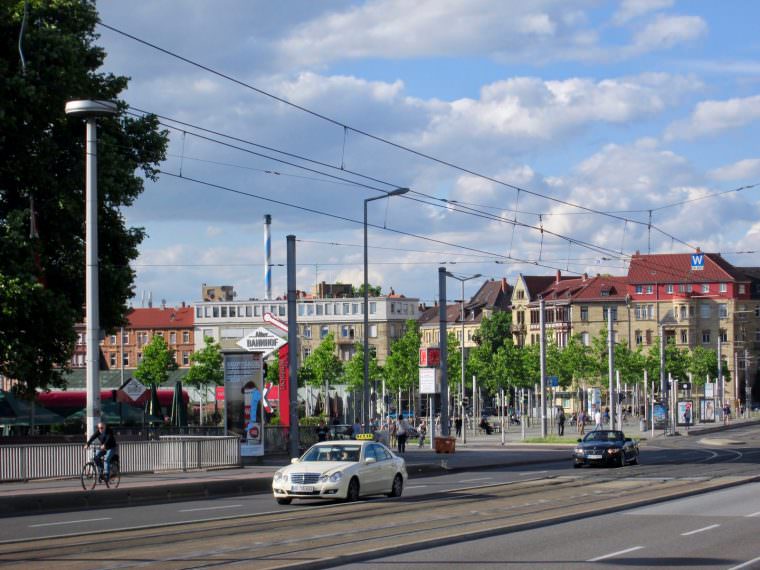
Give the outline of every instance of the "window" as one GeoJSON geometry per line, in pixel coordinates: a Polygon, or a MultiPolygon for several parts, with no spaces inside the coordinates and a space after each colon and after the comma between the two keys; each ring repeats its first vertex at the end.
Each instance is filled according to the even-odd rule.
{"type": "Polygon", "coordinates": [[[581,341],[584,346],[590,346],[590,340],[589,333],[587,332],[582,332],[581,335],[581,341]]]}
{"type": "Polygon", "coordinates": [[[305,359],[309,357],[311,353],[311,349],[309,348],[304,348],[304,359],[305,359]]]}
{"type": "Polygon", "coordinates": [[[325,315],[331,316],[332,314],[333,309],[333,305],[332,303],[329,303],[325,304],[325,315]]]}
{"type": "Polygon", "coordinates": [[[129,353],[124,353],[122,356],[122,360],[124,368],[125,367],[129,367],[130,364],[129,363],[130,358],[129,357],[129,353]]]}
{"type": "Polygon", "coordinates": [[[653,337],[652,332],[651,330],[647,330],[645,336],[647,345],[651,345],[653,341],[653,337]]]}
{"type": "Polygon", "coordinates": [[[322,316],[324,313],[324,305],[320,303],[321,304],[316,304],[316,315],[318,316],[322,316]]]}
{"type": "Polygon", "coordinates": [[[142,352],[138,352],[137,355],[137,359],[138,363],[139,363],[143,361],[143,356],[142,352]]]}
{"type": "Polygon", "coordinates": [[[110,367],[115,367],[116,365],[117,360],[116,359],[116,354],[115,352],[111,352],[110,354],[109,352],[109,363],[110,367]]]}
{"type": "Polygon", "coordinates": [[[358,309],[358,304],[356,303],[352,303],[352,314],[358,314],[359,310],[358,309]]]}
{"type": "Polygon", "coordinates": [[[368,313],[372,315],[376,314],[377,310],[377,303],[375,302],[370,302],[369,306],[370,308],[370,312],[368,313]]]}
{"type": "Polygon", "coordinates": [[[581,321],[588,321],[588,305],[581,305],[580,310],[580,317],[581,321]]]}
{"type": "Polygon", "coordinates": [[[214,338],[213,329],[203,329],[203,335],[204,339],[207,338],[215,339],[214,338]]]}
{"type": "Polygon", "coordinates": [[[170,331],[170,344],[175,345],[176,345],[176,332],[172,331],[171,333],[170,331]]]}
{"type": "MultiPolygon", "coordinates": [[[[83,345],[86,343],[85,339],[85,335],[82,333],[77,333],[77,344],[79,345],[83,345]]],[[[759,305],[756,309],[756,315],[758,310],[760,310],[760,306],[759,305]]]]}
{"type": "Polygon", "coordinates": [[[200,318],[203,316],[202,313],[202,308],[200,307],[196,307],[196,318],[200,318]]]}
{"type": "Polygon", "coordinates": [[[372,357],[377,358],[377,347],[374,345],[369,345],[369,353],[372,357]]]}
{"type": "Polygon", "coordinates": [[[709,293],[710,291],[710,287],[709,283],[703,283],[701,286],[701,292],[704,293],[709,293]]]}
{"type": "Polygon", "coordinates": [[[212,308],[212,314],[214,318],[219,318],[219,307],[216,307],[216,306],[212,308]]]}
{"type": "Polygon", "coordinates": [[[728,338],[727,331],[726,329],[720,329],[719,332],[719,337],[722,343],[726,343],[728,342],[728,338]]]}
{"type": "Polygon", "coordinates": [[[611,309],[612,316],[612,320],[616,322],[618,317],[617,312],[617,306],[607,306],[609,307],[604,307],[604,317],[605,321],[609,319],[609,312],[611,309]]]}
{"type": "Polygon", "coordinates": [[[248,305],[246,305],[245,308],[245,316],[247,317],[251,317],[252,315],[252,306],[248,305]]]}
{"type": "Polygon", "coordinates": [[[281,304],[283,305],[279,305],[278,310],[278,314],[280,317],[284,317],[287,316],[286,311],[287,308],[285,304],[281,304]]]}
{"type": "Polygon", "coordinates": [[[129,344],[129,334],[128,332],[124,332],[122,335],[122,343],[125,345],[129,344]]]}
{"type": "Polygon", "coordinates": [[[311,326],[305,325],[303,328],[303,337],[306,338],[312,338],[312,335],[311,326]]]}
{"type": "Polygon", "coordinates": [[[711,317],[711,309],[710,305],[704,303],[700,305],[700,318],[705,319],[707,319],[711,317]]]}
{"type": "Polygon", "coordinates": [[[306,305],[306,312],[307,316],[313,316],[314,314],[314,305],[310,303],[306,305]]]}
{"type": "Polygon", "coordinates": [[[305,312],[305,305],[301,304],[299,304],[298,307],[298,316],[304,316],[305,312]]]}
{"type": "Polygon", "coordinates": [[[111,345],[115,345],[117,344],[116,335],[110,335],[110,343],[111,345]]]}
{"type": "Polygon", "coordinates": [[[685,320],[687,317],[687,309],[685,305],[681,305],[679,308],[679,316],[680,320],[685,320]]]}
{"type": "Polygon", "coordinates": [[[369,337],[372,338],[376,338],[377,336],[377,326],[376,324],[373,324],[369,325],[369,337]]]}
{"type": "Polygon", "coordinates": [[[722,293],[726,293],[727,291],[727,283],[721,282],[719,285],[719,292],[722,293]]]}
{"type": "Polygon", "coordinates": [[[189,331],[183,331],[183,343],[186,344],[190,342],[190,335],[189,331]]]}
{"type": "Polygon", "coordinates": [[[344,339],[345,338],[349,337],[349,330],[351,328],[347,325],[342,325],[341,328],[341,335],[344,339]]]}
{"type": "Polygon", "coordinates": [[[667,284],[666,287],[666,293],[671,294],[674,292],[674,285],[672,284],[667,284]]]}
{"type": "Polygon", "coordinates": [[[651,295],[649,294],[653,294],[653,285],[647,285],[646,288],[646,294],[651,295]]]}
{"type": "Polygon", "coordinates": [[[635,288],[635,293],[638,294],[643,294],[643,286],[641,285],[636,285],[635,288]]]}
{"type": "Polygon", "coordinates": [[[184,366],[188,366],[189,364],[189,352],[183,351],[182,354],[182,365],[184,366]]]}
{"type": "Polygon", "coordinates": [[[679,283],[678,288],[679,293],[685,293],[689,292],[690,289],[688,284],[680,284],[679,283]]]}
{"type": "Polygon", "coordinates": [[[680,340],[681,344],[688,344],[688,331],[685,329],[681,329],[680,332],[680,340]]]}
{"type": "Polygon", "coordinates": [[[262,307],[259,305],[254,305],[254,317],[258,317],[262,316],[262,307]]]}
{"type": "Polygon", "coordinates": [[[396,336],[396,328],[395,324],[390,324],[389,329],[389,337],[391,338],[395,338],[396,336]]]}
{"type": "Polygon", "coordinates": [[[154,336],[160,336],[158,337],[164,338],[164,332],[162,331],[158,331],[154,333],[154,336]]]}
{"type": "Polygon", "coordinates": [[[329,328],[327,325],[323,325],[320,329],[320,339],[324,339],[329,333],[329,328]]]}
{"type": "Polygon", "coordinates": [[[636,345],[642,345],[643,343],[643,335],[641,330],[636,330],[635,333],[635,341],[636,345]]]}
{"type": "Polygon", "coordinates": [[[724,319],[728,317],[728,308],[727,304],[723,303],[718,305],[719,318],[724,319]]]}
{"type": "Polygon", "coordinates": [[[742,295],[745,294],[746,290],[746,285],[744,284],[739,284],[738,287],[738,294],[742,295]]]}
{"type": "Polygon", "coordinates": [[[702,340],[703,344],[709,344],[710,342],[710,330],[703,330],[702,333],[702,340]]]}
{"type": "Polygon", "coordinates": [[[236,317],[237,313],[236,311],[236,307],[232,306],[230,307],[229,308],[229,316],[232,317],[236,317]]]}
{"type": "Polygon", "coordinates": [[[205,306],[204,309],[204,316],[205,318],[209,318],[211,315],[211,307],[209,306],[205,306]]]}
{"type": "Polygon", "coordinates": [[[350,303],[343,303],[343,315],[347,315],[350,314],[350,303]]]}

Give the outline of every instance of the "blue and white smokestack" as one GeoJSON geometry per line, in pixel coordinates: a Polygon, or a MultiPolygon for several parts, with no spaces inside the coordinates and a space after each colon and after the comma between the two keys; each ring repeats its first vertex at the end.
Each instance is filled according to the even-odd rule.
{"type": "Polygon", "coordinates": [[[271,220],[271,215],[267,214],[264,216],[265,228],[264,242],[265,250],[265,257],[264,276],[266,293],[265,300],[271,300],[272,296],[271,273],[271,236],[270,232],[271,220]]]}

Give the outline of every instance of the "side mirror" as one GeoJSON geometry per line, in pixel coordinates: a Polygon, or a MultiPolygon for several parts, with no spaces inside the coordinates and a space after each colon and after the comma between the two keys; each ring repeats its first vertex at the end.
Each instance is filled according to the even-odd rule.
{"type": "Polygon", "coordinates": [[[376,458],[370,457],[369,457],[365,459],[365,464],[369,464],[376,463],[376,458]]]}
{"type": "Polygon", "coordinates": [[[291,460],[291,464],[295,464],[299,463],[300,459],[298,458],[292,458],[291,460]]]}

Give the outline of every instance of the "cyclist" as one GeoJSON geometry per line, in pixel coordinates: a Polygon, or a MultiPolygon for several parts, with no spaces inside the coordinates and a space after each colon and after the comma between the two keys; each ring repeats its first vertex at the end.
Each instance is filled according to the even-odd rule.
{"type": "Polygon", "coordinates": [[[110,477],[111,460],[118,447],[114,434],[110,427],[107,427],[105,423],[101,421],[97,425],[97,430],[87,441],[84,447],[86,448],[97,439],[100,441],[100,449],[95,453],[94,458],[95,462],[106,483],[110,477]],[[105,457],[105,463],[103,464],[103,457],[105,457]]]}

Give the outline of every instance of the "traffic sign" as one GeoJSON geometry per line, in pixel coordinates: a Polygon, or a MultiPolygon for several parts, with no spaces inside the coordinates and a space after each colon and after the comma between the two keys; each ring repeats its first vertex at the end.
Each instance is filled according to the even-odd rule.
{"type": "Polygon", "coordinates": [[[284,345],[287,341],[265,328],[259,327],[240,340],[237,344],[242,348],[250,352],[260,352],[265,356],[284,345]]]}
{"type": "Polygon", "coordinates": [[[550,386],[554,387],[558,387],[559,385],[559,380],[557,376],[549,376],[548,379],[550,383],[550,386]]]}
{"type": "Polygon", "coordinates": [[[435,394],[440,393],[440,380],[439,373],[437,368],[419,368],[419,390],[420,394],[435,394]]]}
{"type": "Polygon", "coordinates": [[[146,386],[145,386],[135,378],[131,378],[121,389],[132,401],[138,401],[147,390],[146,386]]]}

